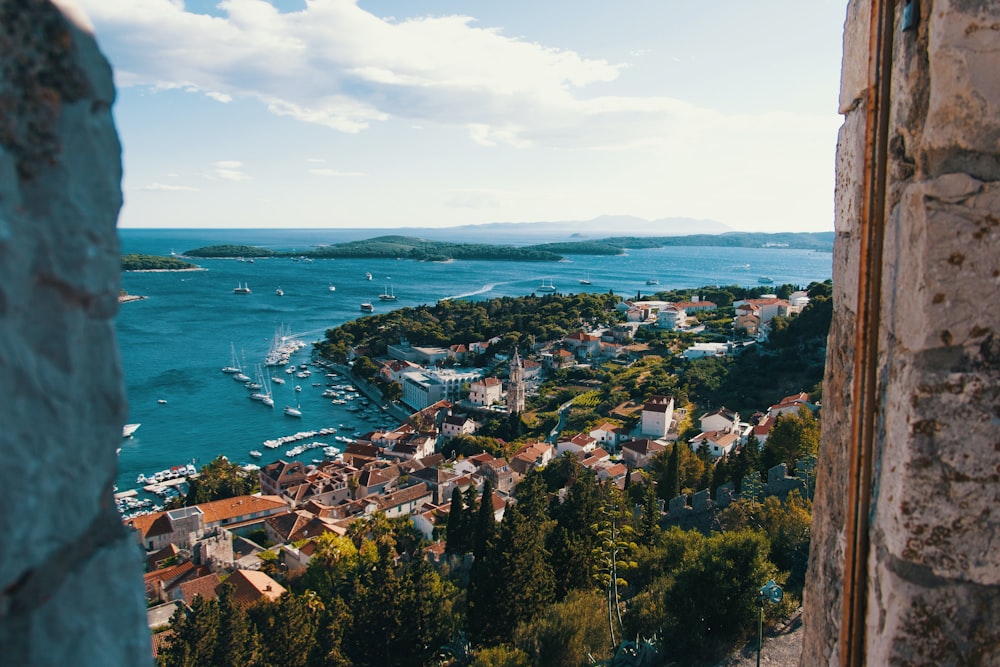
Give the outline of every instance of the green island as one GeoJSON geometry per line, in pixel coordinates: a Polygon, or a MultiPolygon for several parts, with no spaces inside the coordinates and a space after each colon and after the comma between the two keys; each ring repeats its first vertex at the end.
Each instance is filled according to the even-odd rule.
{"type": "Polygon", "coordinates": [[[256,258],[279,257],[342,258],[398,258],[422,261],[474,260],[513,261],[559,261],[566,255],[622,255],[629,249],[657,248],[671,246],[702,246],[756,248],[765,247],[832,251],[834,233],[734,233],[725,234],[654,237],[614,237],[597,240],[573,241],[517,246],[437,241],[414,237],[392,235],[328,245],[305,251],[278,251],[247,245],[214,245],[186,251],[187,256],[209,258],[256,258]]]}
{"type": "Polygon", "coordinates": [[[594,240],[549,243],[530,246],[536,249],[565,254],[594,255],[619,255],[630,249],[640,249],[676,246],[692,246],[758,248],[770,247],[775,248],[801,249],[821,251],[833,251],[834,232],[800,233],[756,233],[732,232],[721,234],[699,234],[680,236],[646,237],[616,237],[594,240]]]}
{"type": "Polygon", "coordinates": [[[199,269],[197,265],[176,258],[134,253],[123,255],[121,259],[121,269],[124,271],[174,271],[199,269]]]}
{"type": "Polygon", "coordinates": [[[398,258],[422,261],[474,260],[545,261],[558,261],[563,257],[552,252],[528,247],[482,244],[453,243],[401,236],[385,236],[362,240],[329,245],[305,251],[276,251],[244,245],[228,245],[210,246],[187,251],[185,255],[194,257],[221,258],[308,257],[313,258],[398,258]]]}

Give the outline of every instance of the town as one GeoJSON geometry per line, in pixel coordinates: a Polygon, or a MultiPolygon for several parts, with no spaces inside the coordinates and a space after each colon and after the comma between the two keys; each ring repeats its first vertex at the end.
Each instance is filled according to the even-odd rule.
{"type": "Polygon", "coordinates": [[[798,290],[795,286],[702,290],[623,300],[612,295],[583,304],[548,294],[532,308],[559,303],[577,320],[567,333],[544,340],[522,321],[519,333],[433,346],[419,329],[375,322],[383,342],[335,329],[317,346],[312,364],[329,373],[347,375],[360,392],[400,419],[397,427],[359,434],[325,460],[309,464],[279,459],[252,471],[218,459],[189,480],[189,494],[164,510],[126,518],[146,556],[145,592],[154,651],[162,665],[197,664],[224,643],[241,664],[475,664],[472,658],[508,653],[528,660],[481,664],[578,664],[545,658],[546,640],[524,623],[556,613],[558,605],[575,605],[599,627],[566,651],[607,657],[627,637],[645,636],[647,652],[665,651],[671,631],[690,636],[675,655],[702,657],[745,638],[761,577],[776,578],[792,593],[781,607],[768,610],[772,622],[793,611],[803,583],[821,401],[814,386],[820,381],[831,290],[829,281],[798,290]],[[746,551],[749,559],[740,571],[713,574],[744,589],[720,611],[730,627],[694,629],[687,619],[642,610],[667,577],[676,588],[684,574],[656,556],[671,545],[694,558],[715,548],[746,551]],[[195,628],[209,612],[241,625],[243,639],[199,638],[195,628]],[[814,371],[809,385],[784,394],[777,368],[789,366],[789,355],[814,371]],[[759,406],[746,391],[726,396],[725,387],[742,387],[736,365],[753,357],[759,406]],[[282,660],[270,655],[268,634],[277,628],[302,635],[281,643],[282,660]],[[193,503],[195,487],[225,489],[210,500],[193,503]],[[418,620],[411,615],[420,599],[438,610],[418,620]],[[745,536],[740,546],[710,542],[745,536]],[[607,542],[606,529],[628,537],[607,542]],[[383,600],[391,588],[406,599],[383,600]],[[694,545],[689,532],[709,541],[694,545]]]}

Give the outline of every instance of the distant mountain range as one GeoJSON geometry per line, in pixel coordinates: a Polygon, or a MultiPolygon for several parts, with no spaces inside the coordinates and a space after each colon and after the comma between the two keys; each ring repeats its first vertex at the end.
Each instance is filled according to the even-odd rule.
{"type": "Polygon", "coordinates": [[[734,231],[731,227],[717,221],[675,217],[659,219],[651,221],[632,216],[605,215],[584,221],[516,222],[499,222],[438,228],[405,228],[400,232],[430,238],[441,238],[454,239],[457,235],[464,239],[479,237],[487,239],[516,237],[526,241],[532,239],[558,241],[576,241],[600,239],[610,236],[680,236],[694,234],[719,234],[734,231]]]}

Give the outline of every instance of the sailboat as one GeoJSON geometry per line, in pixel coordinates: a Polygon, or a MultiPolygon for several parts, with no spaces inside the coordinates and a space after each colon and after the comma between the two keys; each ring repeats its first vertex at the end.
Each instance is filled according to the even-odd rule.
{"type": "Polygon", "coordinates": [[[336,290],[336,288],[331,282],[328,287],[328,288],[330,292],[335,292],[336,290]]]}
{"type": "Polygon", "coordinates": [[[227,374],[236,374],[241,372],[241,369],[239,365],[235,350],[235,347],[233,343],[231,343],[231,361],[230,365],[222,368],[221,371],[227,374]]]}
{"type": "Polygon", "coordinates": [[[380,300],[385,301],[394,301],[398,298],[395,295],[392,287],[384,287],[383,293],[379,297],[380,300]]]}
{"type": "Polygon", "coordinates": [[[234,363],[237,367],[237,372],[232,376],[235,381],[243,383],[247,383],[251,382],[251,378],[244,373],[242,369],[245,364],[245,358],[242,365],[237,363],[234,355],[234,363]]]}
{"type": "Polygon", "coordinates": [[[278,296],[284,296],[284,292],[281,288],[280,286],[275,290],[275,294],[278,296]]]}
{"type": "Polygon", "coordinates": [[[265,389],[266,380],[262,369],[259,364],[255,366],[256,380],[246,385],[248,389],[252,391],[250,395],[250,399],[263,403],[273,408],[273,400],[271,397],[271,392],[269,383],[267,383],[267,389],[265,389]]]}
{"type": "Polygon", "coordinates": [[[233,294],[245,294],[247,295],[252,293],[246,282],[238,283],[237,287],[233,289],[233,294]]]}
{"type": "Polygon", "coordinates": [[[551,278],[547,279],[543,279],[541,285],[536,289],[540,292],[555,292],[557,288],[554,285],[551,278]]]}
{"type": "Polygon", "coordinates": [[[579,280],[579,284],[582,285],[590,285],[592,284],[589,273],[588,271],[586,278],[582,279],[579,280]]]}
{"type": "Polygon", "coordinates": [[[303,417],[298,403],[295,407],[289,406],[284,406],[284,415],[299,418],[303,417]]]}

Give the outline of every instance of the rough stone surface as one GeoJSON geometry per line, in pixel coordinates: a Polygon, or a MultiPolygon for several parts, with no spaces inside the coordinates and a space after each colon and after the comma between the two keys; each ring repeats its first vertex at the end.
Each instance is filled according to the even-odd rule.
{"type": "MultiPolygon", "coordinates": [[[[890,130],[889,181],[879,338],[879,417],[876,434],[868,573],[866,663],[874,665],[945,665],[1000,664],[1000,555],[995,548],[1000,532],[997,510],[1000,502],[1000,314],[994,304],[1000,289],[1000,65],[1000,5],[986,0],[924,0],[919,2],[921,22],[916,32],[895,32],[890,130]]],[[[838,147],[837,238],[834,260],[835,312],[829,342],[824,394],[823,439],[818,469],[810,569],[804,603],[803,666],[838,664],[845,516],[854,332],[858,278],[857,253],[864,159],[864,101],[848,99],[866,87],[857,78],[868,51],[845,51],[841,107],[846,116],[838,147]]],[[[858,44],[869,17],[851,1],[844,43],[858,44]]]]}
{"type": "Polygon", "coordinates": [[[839,112],[846,115],[864,98],[869,79],[867,52],[868,53],[871,2],[850,2],[847,9],[847,17],[845,23],[843,43],[844,57],[842,63],[841,86],[839,102],[839,112]]]}
{"type": "Polygon", "coordinates": [[[126,404],[113,327],[119,284],[119,253],[115,225],[121,202],[120,149],[110,113],[114,93],[110,71],[92,36],[67,20],[52,4],[38,0],[0,0],[0,319],[0,375],[9,391],[0,405],[1,487],[4,493],[4,512],[0,514],[0,631],[1,663],[13,665],[140,665],[152,663],[141,588],[141,561],[118,516],[110,497],[126,404]]]}

